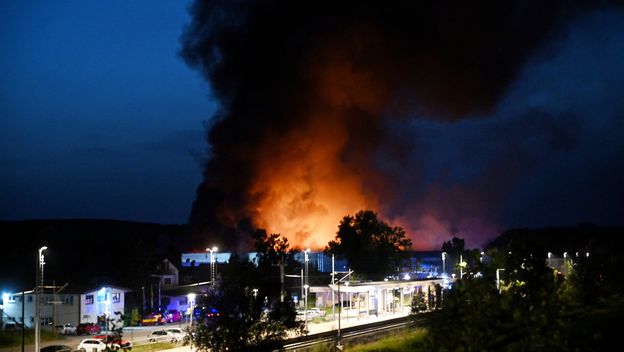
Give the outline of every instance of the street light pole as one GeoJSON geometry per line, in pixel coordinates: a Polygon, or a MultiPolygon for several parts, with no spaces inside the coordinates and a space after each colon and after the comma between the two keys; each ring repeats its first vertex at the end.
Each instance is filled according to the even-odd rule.
{"type": "Polygon", "coordinates": [[[189,317],[190,326],[192,329],[194,311],[194,307],[196,296],[194,293],[191,293],[187,295],[188,303],[190,307],[190,319],[189,317]]]}
{"type": "Polygon", "coordinates": [[[214,254],[219,249],[216,247],[211,247],[213,248],[208,248],[205,250],[210,252],[210,269],[211,281],[211,285],[214,286],[215,285],[216,275],[215,258],[214,254]]]}
{"type": "Polygon", "coordinates": [[[334,290],[335,276],[335,262],[334,255],[332,252],[332,273],[331,277],[332,283],[332,320],[335,321],[335,294],[334,290]]]}
{"type": "Polygon", "coordinates": [[[354,271],[349,270],[349,272],[344,276],[340,279],[336,281],[338,288],[339,304],[340,304],[338,312],[338,320],[337,339],[337,343],[336,348],[341,351],[342,351],[343,347],[341,344],[341,312],[343,303],[342,300],[340,288],[340,283],[345,279],[349,277],[353,272],[354,271]]]}
{"type": "Polygon", "coordinates": [[[446,257],[447,253],[446,252],[442,252],[442,270],[443,274],[446,274],[446,270],[445,265],[446,257]]]}
{"type": "Polygon", "coordinates": [[[35,351],[40,351],[40,312],[41,288],[43,285],[44,278],[43,280],[45,262],[43,253],[47,248],[45,245],[38,250],[38,255],[37,270],[35,291],[36,295],[36,300],[35,323],[35,351]]]}
{"type": "Polygon", "coordinates": [[[460,254],[460,264],[459,262],[460,270],[460,279],[463,279],[463,267],[465,263],[463,261],[463,256],[464,255],[460,254]]]}
{"type": "Polygon", "coordinates": [[[304,251],[305,269],[305,281],[304,286],[305,290],[304,303],[305,315],[306,323],[307,325],[308,309],[308,304],[307,306],[308,300],[309,276],[309,269],[308,265],[309,259],[308,254],[311,250],[307,249],[304,251]]]}
{"type": "Polygon", "coordinates": [[[496,269],[496,283],[497,289],[499,293],[501,292],[500,283],[500,271],[504,271],[506,269],[501,268],[497,268],[499,269],[496,269]]]}

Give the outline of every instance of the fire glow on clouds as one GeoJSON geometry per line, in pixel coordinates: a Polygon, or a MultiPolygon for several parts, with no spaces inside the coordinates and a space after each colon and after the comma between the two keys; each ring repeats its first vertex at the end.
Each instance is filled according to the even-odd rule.
{"type": "Polygon", "coordinates": [[[624,81],[622,24],[624,18],[620,8],[559,5],[520,1],[515,6],[462,4],[449,6],[408,2],[391,5],[362,1],[330,6],[317,1],[280,4],[221,1],[198,1],[191,9],[193,20],[182,35],[182,54],[188,64],[204,73],[221,107],[213,118],[207,138],[212,150],[192,209],[191,224],[198,234],[217,237],[228,246],[240,245],[240,235],[258,227],[287,235],[295,245],[321,248],[333,237],[341,217],[365,209],[373,209],[392,224],[404,227],[418,248],[436,248],[455,231],[472,245],[482,244],[509,226],[544,226],[589,221],[609,223],[623,217],[616,197],[623,192],[614,175],[624,176],[621,155],[623,144],[616,136],[622,129],[623,103],[616,99],[624,81]]]}

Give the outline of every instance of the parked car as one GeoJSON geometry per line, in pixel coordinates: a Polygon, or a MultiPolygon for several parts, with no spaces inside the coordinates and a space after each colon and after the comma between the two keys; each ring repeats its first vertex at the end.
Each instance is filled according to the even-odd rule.
{"type": "Polygon", "coordinates": [[[50,345],[52,346],[47,346],[40,349],[41,352],[69,352],[73,351],[73,348],[69,346],[65,345],[50,345]]]}
{"type": "Polygon", "coordinates": [[[103,342],[108,344],[112,344],[121,348],[127,349],[131,349],[132,347],[132,342],[116,338],[114,335],[97,335],[93,338],[103,341],[103,342]]]}
{"type": "Polygon", "coordinates": [[[13,322],[9,323],[6,323],[5,326],[5,330],[9,331],[18,330],[22,330],[23,328],[22,324],[17,322],[13,322]]]}
{"type": "Polygon", "coordinates": [[[299,321],[306,321],[306,317],[307,317],[307,320],[311,320],[312,318],[313,317],[309,314],[306,316],[306,313],[307,312],[298,310],[296,314],[296,320],[299,321]]]}
{"type": "Polygon", "coordinates": [[[308,309],[308,315],[312,317],[324,317],[326,314],[324,310],[322,310],[319,308],[313,307],[315,308],[312,308],[308,309]]]}
{"type": "Polygon", "coordinates": [[[165,324],[166,320],[161,313],[153,312],[155,313],[149,313],[144,316],[140,323],[142,325],[161,325],[165,324]]]}
{"type": "Polygon", "coordinates": [[[194,317],[197,318],[203,317],[210,318],[216,317],[220,315],[220,314],[216,308],[212,307],[196,307],[194,310],[194,317]]]}
{"type": "Polygon", "coordinates": [[[64,335],[71,335],[76,334],[76,327],[69,323],[62,325],[56,325],[55,328],[57,333],[64,335]]]}
{"type": "Polygon", "coordinates": [[[107,346],[102,340],[98,339],[85,339],[80,342],[80,343],[77,348],[79,350],[83,352],[87,352],[86,351],[90,352],[94,351],[96,352],[105,351],[107,347],[107,346]]]}
{"type": "Polygon", "coordinates": [[[182,313],[178,310],[170,310],[166,312],[165,318],[166,322],[170,323],[182,321],[183,317],[182,313]]]}
{"type": "Polygon", "coordinates": [[[177,341],[183,341],[184,337],[186,334],[183,329],[177,328],[167,328],[166,331],[172,334],[176,337],[177,341]]]}
{"type": "Polygon", "coordinates": [[[75,333],[78,335],[90,335],[97,334],[101,333],[101,329],[100,326],[92,323],[82,323],[77,326],[76,329],[75,333]]]}
{"type": "Polygon", "coordinates": [[[181,340],[180,338],[173,333],[169,331],[165,330],[154,330],[147,336],[149,342],[169,342],[176,343],[181,340]]]}

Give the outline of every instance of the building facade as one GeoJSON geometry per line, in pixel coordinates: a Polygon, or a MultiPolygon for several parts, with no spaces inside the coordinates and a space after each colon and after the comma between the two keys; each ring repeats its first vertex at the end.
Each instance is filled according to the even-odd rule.
{"type": "Polygon", "coordinates": [[[107,319],[117,320],[116,312],[124,313],[125,305],[125,293],[131,291],[124,288],[110,286],[106,286],[98,289],[89,290],[80,295],[80,323],[96,323],[102,325],[106,325],[107,319]]]}
{"type": "MultiPolygon", "coordinates": [[[[67,324],[71,324],[75,326],[79,323],[80,299],[80,295],[70,293],[62,294],[43,294],[41,297],[41,309],[40,307],[41,323],[44,326],[50,326],[67,324]]],[[[22,320],[27,328],[33,328],[35,323],[36,297],[33,291],[29,291],[24,293],[4,293],[1,306],[3,319],[4,324],[21,324],[22,320]],[[24,313],[22,318],[22,308],[24,313]]]]}

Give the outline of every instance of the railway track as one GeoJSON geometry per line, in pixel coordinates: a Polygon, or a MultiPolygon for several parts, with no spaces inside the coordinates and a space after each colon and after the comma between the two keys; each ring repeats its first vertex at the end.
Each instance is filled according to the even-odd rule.
{"type": "MultiPolygon", "coordinates": [[[[371,335],[377,335],[389,332],[395,330],[403,329],[409,326],[416,326],[421,325],[424,319],[413,320],[409,317],[404,317],[391,320],[341,329],[341,338],[342,342],[356,339],[371,335]]],[[[304,336],[288,340],[283,349],[287,351],[304,351],[318,344],[328,344],[337,341],[337,330],[330,331],[317,334],[304,336]]]]}

